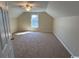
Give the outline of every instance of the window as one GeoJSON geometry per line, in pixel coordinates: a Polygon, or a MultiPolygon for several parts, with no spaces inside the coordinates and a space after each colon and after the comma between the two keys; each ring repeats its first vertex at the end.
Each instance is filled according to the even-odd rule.
{"type": "Polygon", "coordinates": [[[31,18],[31,24],[32,28],[38,28],[39,27],[38,20],[38,15],[32,15],[31,18]]]}

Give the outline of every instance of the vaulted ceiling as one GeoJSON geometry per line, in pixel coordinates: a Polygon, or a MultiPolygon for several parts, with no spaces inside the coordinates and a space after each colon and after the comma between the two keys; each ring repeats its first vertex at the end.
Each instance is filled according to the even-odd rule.
{"type": "MultiPolygon", "coordinates": [[[[42,12],[46,10],[48,3],[47,1],[29,1],[30,2],[28,3],[35,4],[35,6],[33,6],[31,11],[29,12],[42,12]]],[[[28,1],[24,2],[25,1],[15,1],[17,2],[13,1],[12,2],[8,2],[9,7],[16,8],[18,8],[24,11],[24,12],[28,12],[26,10],[18,6],[18,4],[23,4],[27,2],[28,2],[28,1]]]]}
{"type": "MultiPolygon", "coordinates": [[[[24,1],[10,1],[8,2],[9,10],[10,15],[11,13],[10,17],[12,18],[16,18],[17,17],[24,12],[28,12],[26,10],[16,5],[19,3],[24,3],[24,1]]],[[[38,5],[37,7],[33,7],[31,11],[29,12],[44,12],[46,10],[48,3],[47,1],[31,1],[31,3],[38,5]]],[[[25,2],[26,2],[26,1],[25,0],[25,2]]]]}
{"type": "Polygon", "coordinates": [[[79,1],[51,1],[53,2],[49,2],[48,5],[46,12],[52,16],[56,18],[61,17],[66,17],[75,16],[79,16],[79,1]]]}
{"type": "MultiPolygon", "coordinates": [[[[48,1],[50,2],[44,1],[34,1],[31,3],[34,3],[38,5],[39,5],[39,7],[33,8],[31,12],[44,12],[45,11],[50,15],[56,18],[59,17],[63,17],[74,16],[78,16],[79,14],[79,2],[77,1],[48,1]]],[[[12,17],[16,17],[20,15],[21,13],[26,12],[28,12],[26,10],[15,5],[15,3],[20,3],[23,1],[17,2],[15,2],[11,1],[13,2],[8,2],[9,7],[10,11],[10,15],[11,13],[12,17]]]]}

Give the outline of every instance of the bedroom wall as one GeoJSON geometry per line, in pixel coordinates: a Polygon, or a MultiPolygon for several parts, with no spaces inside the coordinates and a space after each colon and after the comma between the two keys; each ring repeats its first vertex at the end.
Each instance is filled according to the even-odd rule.
{"type": "Polygon", "coordinates": [[[10,24],[10,29],[11,33],[13,33],[17,31],[17,19],[15,18],[10,18],[10,22],[9,20],[10,24]]]}
{"type": "Polygon", "coordinates": [[[52,19],[47,13],[43,12],[24,12],[24,13],[20,15],[17,19],[18,19],[18,31],[33,31],[46,32],[52,32],[52,19]],[[39,16],[39,28],[34,29],[34,28],[31,27],[31,15],[33,14],[38,14],[39,16]]]}
{"type": "Polygon", "coordinates": [[[17,23],[17,18],[22,12],[19,8],[15,8],[11,7],[8,5],[9,11],[9,16],[10,28],[11,33],[13,33],[17,32],[17,29],[18,25],[17,27],[18,21],[17,23]]]}
{"type": "Polygon", "coordinates": [[[73,16],[71,17],[65,17],[57,19],[56,19],[52,22],[54,23],[53,28],[53,32],[56,36],[65,46],[71,54],[71,55],[75,57],[79,57],[79,16],[73,16]]]}
{"type": "Polygon", "coordinates": [[[79,2],[49,2],[46,12],[52,17],[54,17],[53,22],[52,21],[53,25],[52,29],[54,29],[52,31],[54,34],[65,47],[70,53],[73,57],[79,57],[79,16],[77,15],[79,15],[78,11],[79,9],[75,7],[77,7],[79,3],[79,2]]]}

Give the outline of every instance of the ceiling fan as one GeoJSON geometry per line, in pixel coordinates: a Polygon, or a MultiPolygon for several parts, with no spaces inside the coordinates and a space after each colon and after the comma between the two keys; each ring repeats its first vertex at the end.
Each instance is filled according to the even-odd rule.
{"type": "Polygon", "coordinates": [[[26,1],[24,2],[25,1],[21,2],[15,3],[16,6],[23,8],[27,11],[31,11],[32,9],[32,8],[36,7],[40,7],[40,5],[39,4],[34,2],[35,1],[26,1]]]}

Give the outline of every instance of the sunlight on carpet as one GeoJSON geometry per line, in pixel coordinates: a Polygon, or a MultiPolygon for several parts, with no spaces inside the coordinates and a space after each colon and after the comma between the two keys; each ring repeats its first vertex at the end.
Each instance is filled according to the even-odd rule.
{"type": "Polygon", "coordinates": [[[14,35],[21,35],[31,33],[33,32],[27,31],[29,32],[23,32],[17,33],[14,35]]]}

